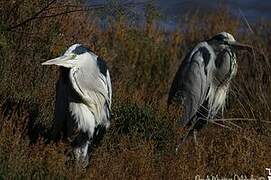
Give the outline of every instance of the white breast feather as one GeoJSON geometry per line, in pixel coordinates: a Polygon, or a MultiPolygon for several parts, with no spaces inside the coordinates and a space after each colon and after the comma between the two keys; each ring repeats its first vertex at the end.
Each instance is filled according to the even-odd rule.
{"type": "Polygon", "coordinates": [[[76,103],[73,102],[69,103],[69,109],[71,114],[73,118],[76,122],[78,126],[78,129],[82,130],[83,132],[87,132],[90,137],[93,135],[95,127],[95,118],[93,114],[89,109],[89,107],[82,103],[76,103]]]}

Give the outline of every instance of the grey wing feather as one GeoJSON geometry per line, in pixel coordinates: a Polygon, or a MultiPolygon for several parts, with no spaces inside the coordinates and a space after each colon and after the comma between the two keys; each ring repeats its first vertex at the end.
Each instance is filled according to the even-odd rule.
{"type": "Polygon", "coordinates": [[[112,87],[110,75],[109,71],[107,70],[106,82],[108,91],[108,95],[109,99],[108,100],[109,108],[111,108],[112,98],[112,87]]]}
{"type": "Polygon", "coordinates": [[[105,86],[105,93],[106,101],[108,104],[110,109],[111,105],[112,91],[112,89],[111,80],[109,71],[106,64],[104,60],[99,57],[97,59],[97,63],[100,70],[100,78],[102,79],[103,83],[105,86]]]}
{"type": "Polygon", "coordinates": [[[181,96],[181,92],[183,84],[182,85],[183,80],[184,79],[180,78],[184,76],[186,72],[190,62],[189,63],[191,52],[187,54],[178,70],[173,80],[169,93],[168,100],[167,102],[168,106],[173,102],[182,103],[183,99],[179,96],[181,96]]]}
{"type": "Polygon", "coordinates": [[[205,62],[202,53],[199,51],[195,51],[190,54],[190,56],[186,58],[178,71],[173,83],[170,94],[170,99],[177,94],[182,101],[185,108],[185,114],[183,117],[183,124],[186,125],[196,114],[202,105],[206,97],[206,93],[208,88],[206,69],[205,62]],[[175,82],[178,85],[174,85],[175,82]]]}
{"type": "Polygon", "coordinates": [[[96,118],[95,119],[96,123],[98,124],[109,121],[110,115],[109,111],[110,109],[112,92],[110,78],[108,70],[105,62],[100,58],[94,55],[89,56],[90,60],[88,65],[75,71],[71,75],[71,83],[74,88],[79,94],[86,104],[90,107],[92,112],[96,118]]]}
{"type": "Polygon", "coordinates": [[[76,91],[81,91],[82,98],[83,97],[87,99],[84,99],[88,101],[91,103],[97,103],[93,100],[101,100],[99,96],[103,96],[106,101],[109,101],[110,97],[109,96],[109,92],[107,78],[107,72],[108,70],[106,65],[104,61],[99,58],[94,58],[96,57],[92,56],[93,59],[90,61],[92,64],[88,66],[78,70],[73,74],[73,78],[76,83],[78,88],[74,88],[78,90],[76,91]]]}
{"type": "Polygon", "coordinates": [[[100,58],[97,58],[97,62],[101,73],[100,76],[100,77],[104,83],[105,95],[106,103],[104,105],[104,113],[105,113],[103,117],[105,123],[105,127],[108,128],[110,123],[110,114],[112,99],[112,87],[110,75],[109,71],[105,62],[105,61],[100,58]]]}

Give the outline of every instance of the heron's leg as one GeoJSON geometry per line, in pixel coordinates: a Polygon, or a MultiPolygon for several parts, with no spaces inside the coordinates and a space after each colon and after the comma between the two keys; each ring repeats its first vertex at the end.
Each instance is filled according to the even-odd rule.
{"type": "Polygon", "coordinates": [[[194,142],[196,146],[198,146],[197,135],[198,133],[196,129],[193,130],[194,142]]]}
{"type": "Polygon", "coordinates": [[[72,144],[74,155],[78,165],[82,167],[82,166],[85,167],[88,165],[89,156],[87,155],[89,154],[88,151],[90,144],[89,136],[88,134],[83,132],[79,132],[77,136],[74,139],[72,143],[72,144]]]}
{"type": "Polygon", "coordinates": [[[82,147],[82,157],[85,159],[88,155],[88,148],[90,143],[89,142],[88,140],[82,147]]]}
{"type": "Polygon", "coordinates": [[[88,140],[82,147],[81,150],[82,148],[82,155],[81,159],[83,167],[86,167],[89,163],[89,156],[88,151],[90,143],[88,140]]]}
{"type": "Polygon", "coordinates": [[[181,140],[181,141],[177,146],[175,150],[176,155],[177,154],[180,147],[180,146],[184,144],[187,139],[192,133],[193,131],[194,133],[194,127],[195,123],[193,123],[190,128],[189,128],[187,132],[181,140]]]}
{"type": "Polygon", "coordinates": [[[192,120],[192,123],[190,127],[184,136],[181,140],[181,143],[178,144],[175,150],[175,154],[177,154],[179,149],[182,144],[184,144],[187,138],[192,135],[193,132],[194,134],[195,130],[195,126],[197,122],[196,118],[193,122],[192,120]]]}
{"type": "Polygon", "coordinates": [[[77,163],[79,163],[81,166],[86,167],[87,167],[87,166],[89,162],[89,156],[88,151],[90,143],[89,141],[85,141],[87,142],[78,147],[74,148],[74,153],[77,163]]]}
{"type": "Polygon", "coordinates": [[[79,161],[81,155],[81,151],[80,147],[75,147],[73,150],[74,155],[76,160],[79,161]]]}

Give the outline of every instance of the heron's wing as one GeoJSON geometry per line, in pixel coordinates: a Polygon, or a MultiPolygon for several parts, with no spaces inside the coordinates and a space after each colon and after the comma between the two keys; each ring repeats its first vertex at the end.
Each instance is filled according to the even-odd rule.
{"type": "Polygon", "coordinates": [[[174,78],[169,92],[167,104],[169,105],[173,103],[172,102],[182,103],[183,99],[181,97],[181,92],[183,84],[182,85],[183,79],[184,78],[182,78],[186,72],[189,66],[190,61],[189,63],[191,52],[189,52],[184,59],[176,74],[174,78]]]}
{"type": "Polygon", "coordinates": [[[90,63],[83,66],[73,72],[72,71],[71,77],[72,81],[72,85],[79,94],[83,96],[88,96],[86,95],[93,96],[91,93],[97,94],[98,93],[102,95],[105,99],[109,101],[110,99],[111,88],[110,77],[108,77],[109,73],[106,64],[101,58],[97,57],[90,57],[93,59],[89,59],[90,63]],[[72,78],[74,78],[74,82],[73,80],[72,78]]]}
{"type": "Polygon", "coordinates": [[[184,105],[185,109],[185,113],[183,117],[183,123],[186,124],[194,117],[201,107],[203,103],[206,98],[206,93],[208,89],[209,78],[208,75],[210,72],[207,66],[210,59],[210,55],[208,55],[208,51],[202,47],[200,47],[193,50],[185,59],[179,69],[176,75],[171,88],[169,95],[169,103],[176,98],[181,100],[184,105]]]}
{"type": "MultiPolygon", "coordinates": [[[[107,115],[111,104],[111,98],[112,94],[111,83],[108,69],[105,62],[100,58],[94,55],[90,54],[87,58],[87,64],[71,72],[70,75],[71,83],[76,92],[78,93],[86,105],[87,104],[92,110],[92,111],[96,117],[102,117],[105,110],[107,115]],[[108,104],[108,107],[105,105],[108,104]]],[[[97,118],[95,120],[99,119],[101,118],[97,118]]]]}
{"type": "Polygon", "coordinates": [[[103,86],[103,91],[104,89],[103,93],[109,106],[109,109],[111,105],[112,93],[112,88],[110,74],[106,64],[104,60],[99,57],[98,56],[97,61],[98,67],[100,72],[99,76],[103,83],[102,82],[103,86]]]}

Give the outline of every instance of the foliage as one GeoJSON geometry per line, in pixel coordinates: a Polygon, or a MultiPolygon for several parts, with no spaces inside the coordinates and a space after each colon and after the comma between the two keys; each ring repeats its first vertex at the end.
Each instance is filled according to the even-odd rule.
{"type": "MultiPolygon", "coordinates": [[[[191,179],[196,175],[205,176],[209,174],[224,176],[243,175],[265,176],[265,168],[270,166],[271,133],[270,128],[271,77],[270,56],[270,24],[258,24],[251,27],[258,30],[253,34],[246,31],[239,20],[229,15],[227,10],[220,10],[200,17],[197,13],[190,15],[179,25],[179,30],[167,32],[155,25],[155,13],[146,14],[149,18],[146,24],[139,27],[130,23],[126,16],[120,15],[115,21],[109,21],[106,29],[100,27],[99,19],[91,12],[80,11],[50,18],[36,19],[10,31],[9,28],[25,20],[47,4],[43,1],[8,1],[0,0],[1,13],[0,38],[0,75],[1,79],[0,100],[0,178],[7,179],[27,178],[42,179],[48,178],[71,179],[78,178],[109,179],[191,179]],[[113,84],[113,98],[112,121],[111,126],[101,144],[96,149],[91,160],[91,166],[87,169],[78,169],[72,161],[68,159],[69,146],[63,142],[55,144],[48,142],[53,115],[55,88],[55,83],[58,77],[58,69],[54,67],[42,67],[41,62],[61,54],[67,47],[76,42],[83,43],[105,59],[110,68],[113,84]],[[241,129],[234,127],[233,131],[209,123],[199,134],[199,146],[195,146],[191,140],[184,144],[179,154],[175,155],[176,144],[186,130],[179,127],[179,120],[182,114],[180,109],[176,107],[166,108],[166,98],[171,83],[183,56],[198,42],[221,31],[233,33],[238,40],[255,45],[254,54],[244,52],[238,53],[238,74],[231,86],[225,118],[236,118],[240,121],[234,121],[241,129]],[[247,120],[241,119],[256,119],[259,121],[247,120]],[[260,122],[265,120],[269,123],[260,122]]],[[[73,1],[68,1],[64,3],[58,2],[56,7],[62,7],[73,1]]],[[[231,125],[226,120],[225,125],[231,125]]]]}

